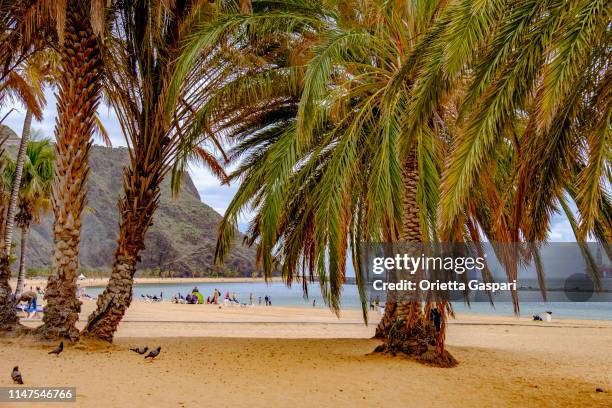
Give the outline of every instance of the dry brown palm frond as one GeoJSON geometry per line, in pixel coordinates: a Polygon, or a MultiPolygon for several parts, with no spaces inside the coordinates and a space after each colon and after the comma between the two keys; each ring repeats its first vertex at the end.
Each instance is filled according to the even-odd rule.
{"type": "Polygon", "coordinates": [[[95,127],[94,129],[95,133],[99,136],[106,146],[107,147],[112,147],[112,142],[108,133],[104,125],[97,114],[94,117],[95,127]]]}
{"type": "Polygon", "coordinates": [[[42,108],[39,94],[39,90],[33,88],[20,74],[15,71],[11,71],[8,75],[7,79],[0,85],[0,101],[2,100],[2,96],[8,97],[8,99],[13,101],[18,100],[24,104],[28,110],[32,111],[33,115],[40,120],[42,119],[42,108]]]}

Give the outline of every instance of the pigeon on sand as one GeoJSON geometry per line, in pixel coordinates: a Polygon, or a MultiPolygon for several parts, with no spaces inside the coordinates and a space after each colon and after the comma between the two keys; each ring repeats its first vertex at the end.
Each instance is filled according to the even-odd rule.
{"type": "Polygon", "coordinates": [[[57,347],[53,350],[48,353],[49,354],[54,354],[58,355],[63,351],[64,345],[63,341],[61,342],[60,343],[58,347],[57,347]]]}
{"type": "Polygon", "coordinates": [[[14,383],[19,384],[23,384],[23,380],[20,372],[18,366],[15,366],[13,369],[11,376],[14,383]]]}
{"type": "Polygon", "coordinates": [[[145,347],[131,348],[130,349],[130,350],[135,352],[141,355],[146,353],[148,351],[148,347],[146,345],[145,347]]]}
{"type": "Polygon", "coordinates": [[[159,355],[161,350],[161,345],[159,348],[158,346],[155,350],[151,350],[145,357],[145,361],[147,358],[151,358],[151,360],[152,360],[159,355]]]}

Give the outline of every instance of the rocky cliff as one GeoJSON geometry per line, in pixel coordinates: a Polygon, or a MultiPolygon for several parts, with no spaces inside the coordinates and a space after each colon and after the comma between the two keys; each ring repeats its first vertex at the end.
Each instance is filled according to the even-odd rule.
{"type": "MultiPolygon", "coordinates": [[[[188,175],[184,180],[182,192],[178,199],[171,199],[169,179],[162,184],[161,204],[155,216],[153,225],[146,236],[146,249],[141,256],[140,270],[171,272],[175,276],[206,276],[212,274],[250,276],[257,269],[255,263],[255,249],[242,246],[242,236],[237,236],[234,247],[224,266],[220,268],[213,267],[213,261],[217,227],[222,216],[202,202],[192,179],[188,175]]],[[[118,233],[118,220],[117,199],[122,191],[122,171],[129,161],[127,148],[110,148],[95,146],[91,149],[88,188],[88,205],[85,212],[80,251],[81,267],[86,270],[110,271],[118,233]]],[[[46,268],[50,266],[52,243],[51,229],[52,214],[43,217],[42,222],[32,227],[27,254],[28,268],[46,268]]],[[[13,135],[3,148],[14,158],[18,142],[13,135]]],[[[19,242],[19,230],[13,240],[19,242]]]]}

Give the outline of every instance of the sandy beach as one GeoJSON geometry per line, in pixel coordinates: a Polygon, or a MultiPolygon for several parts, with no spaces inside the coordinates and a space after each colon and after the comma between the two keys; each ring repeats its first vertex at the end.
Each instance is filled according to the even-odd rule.
{"type": "MultiPolygon", "coordinates": [[[[77,402],[65,405],[71,407],[170,406],[183,407],[216,406],[293,407],[300,406],[323,407],[480,407],[485,406],[518,407],[610,406],[612,402],[612,321],[556,320],[552,322],[532,322],[527,318],[463,315],[452,321],[447,334],[448,348],[460,362],[459,367],[448,369],[427,367],[403,358],[369,354],[379,342],[371,339],[375,325],[363,326],[359,311],[345,311],[339,319],[326,309],[275,307],[219,307],[208,305],[184,305],[135,301],[122,322],[113,345],[83,342],[69,347],[57,358],[46,355],[53,345],[43,345],[27,339],[0,339],[0,372],[7,373],[0,378],[0,386],[10,386],[9,373],[14,365],[19,365],[28,386],[77,386],[77,402]],[[147,362],[128,348],[143,345],[163,347],[161,355],[154,362],[147,362]],[[598,386],[606,392],[596,393],[598,386]]],[[[80,326],[95,305],[94,300],[84,301],[80,326]]],[[[372,312],[369,319],[374,323],[380,316],[372,312]]],[[[38,321],[27,321],[28,326],[38,325],[38,321]]]]}

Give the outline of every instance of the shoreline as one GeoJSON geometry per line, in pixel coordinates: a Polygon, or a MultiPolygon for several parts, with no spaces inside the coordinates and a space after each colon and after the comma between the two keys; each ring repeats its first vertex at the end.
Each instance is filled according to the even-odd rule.
{"type": "MultiPolygon", "coordinates": [[[[176,277],[168,278],[159,278],[138,277],[134,278],[134,285],[152,284],[153,285],[174,284],[209,283],[258,283],[265,282],[265,278],[234,277],[221,277],[217,278],[203,277],[196,277],[180,278],[176,277]]],[[[77,281],[77,285],[84,288],[106,286],[109,276],[102,278],[87,278],[77,281]]],[[[38,277],[36,278],[27,278],[23,287],[27,290],[31,287],[46,287],[47,277],[38,277]]],[[[282,278],[278,277],[273,277],[267,281],[271,283],[282,282],[282,278]]],[[[11,278],[10,283],[13,289],[16,286],[17,278],[11,278]]]]}
{"type": "MultiPolygon", "coordinates": [[[[226,284],[241,283],[265,283],[265,278],[248,278],[244,277],[232,278],[227,277],[211,278],[200,277],[178,278],[159,278],[137,277],[133,280],[135,285],[209,284],[210,283],[226,284]]],[[[497,312],[496,309],[482,310],[475,308],[468,310],[456,310],[455,313],[459,316],[473,316],[479,319],[510,319],[513,321],[532,321],[532,317],[530,313],[525,313],[518,316],[514,316],[501,312],[497,312]]],[[[552,322],[553,325],[559,322],[580,322],[592,324],[602,323],[605,324],[612,324],[612,317],[608,318],[596,316],[569,316],[563,317],[555,315],[552,322]]],[[[106,286],[109,278],[86,278],[77,282],[77,286],[84,289],[91,288],[102,288],[106,286]]],[[[25,290],[38,287],[44,288],[47,282],[47,278],[27,278],[25,284],[25,290]]],[[[308,304],[298,305],[283,305],[280,307],[298,310],[314,310],[308,304]]],[[[361,316],[361,308],[357,306],[343,306],[342,313],[359,313],[361,316]]],[[[267,282],[272,283],[278,283],[282,282],[282,278],[278,277],[274,277],[267,282]]],[[[16,284],[16,279],[10,279],[10,285],[14,288],[16,284]]],[[[132,305],[142,300],[134,298],[132,305]]],[[[547,322],[539,322],[539,325],[545,326],[547,322]]],[[[320,303],[317,308],[326,308],[320,303]]],[[[92,300],[95,302],[97,296],[94,295],[92,300]]],[[[203,305],[189,305],[198,307],[203,305]]],[[[88,303],[87,299],[81,299],[88,303]]],[[[166,299],[163,303],[169,303],[166,299]]],[[[379,319],[381,317],[376,313],[379,319]]],[[[454,321],[451,318],[449,322],[454,321]]]]}

